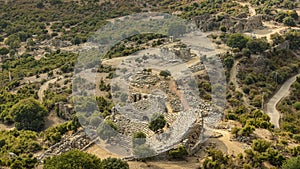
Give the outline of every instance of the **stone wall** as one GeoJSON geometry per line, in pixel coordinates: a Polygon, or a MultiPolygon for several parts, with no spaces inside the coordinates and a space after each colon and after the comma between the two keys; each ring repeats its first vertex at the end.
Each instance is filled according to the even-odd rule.
{"type": "Polygon", "coordinates": [[[195,23],[199,29],[205,32],[208,31],[215,31],[219,30],[221,26],[224,26],[228,31],[232,33],[239,32],[248,32],[253,30],[258,29],[263,27],[262,20],[265,17],[262,15],[257,15],[246,18],[245,17],[245,16],[241,14],[236,17],[232,17],[228,15],[224,15],[224,17],[222,20],[218,21],[214,15],[204,14],[203,15],[197,16],[194,19],[195,23]]]}

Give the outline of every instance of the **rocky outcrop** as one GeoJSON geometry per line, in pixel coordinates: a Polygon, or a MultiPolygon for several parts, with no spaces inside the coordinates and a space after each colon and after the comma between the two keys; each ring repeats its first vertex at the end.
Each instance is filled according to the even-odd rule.
{"type": "Polygon", "coordinates": [[[244,24],[244,31],[250,31],[258,28],[262,28],[263,26],[262,19],[262,15],[256,15],[251,17],[247,19],[245,19],[243,20],[244,24]]]}
{"type": "Polygon", "coordinates": [[[243,13],[245,12],[239,14],[235,17],[237,18],[241,18],[239,19],[243,18],[247,18],[248,17],[247,13],[243,13]]]}
{"type": "Polygon", "coordinates": [[[61,141],[51,146],[43,153],[39,156],[37,158],[39,162],[40,162],[44,161],[42,160],[48,157],[59,155],[62,153],[67,152],[73,149],[77,149],[82,150],[86,149],[87,147],[94,143],[94,139],[98,139],[96,137],[92,138],[88,137],[84,131],[79,131],[68,137],[64,136],[61,141]]]}
{"type": "Polygon", "coordinates": [[[253,31],[251,30],[262,28],[263,26],[262,19],[265,17],[262,15],[258,15],[252,16],[247,18],[247,14],[243,13],[242,13],[234,17],[232,17],[228,15],[224,14],[221,18],[219,17],[215,17],[214,15],[206,14],[201,15],[194,18],[195,23],[197,27],[201,30],[205,32],[208,31],[212,31],[219,30],[221,26],[227,27],[226,28],[226,29],[233,33],[236,32],[244,32],[253,31]],[[216,18],[220,18],[221,19],[216,19],[216,18]]]}

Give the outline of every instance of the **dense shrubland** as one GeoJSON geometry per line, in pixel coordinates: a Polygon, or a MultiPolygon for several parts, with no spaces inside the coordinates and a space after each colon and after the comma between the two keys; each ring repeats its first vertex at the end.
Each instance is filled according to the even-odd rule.
{"type": "Polygon", "coordinates": [[[116,158],[109,158],[101,160],[94,155],[82,152],[78,150],[72,150],[70,151],[62,154],[51,158],[46,159],[44,164],[43,169],[55,169],[59,168],[72,169],[129,169],[129,165],[126,162],[116,158]]]}
{"type": "MultiPolygon", "coordinates": [[[[35,60],[34,56],[28,55],[23,55],[18,58],[11,59],[7,59],[3,64],[2,66],[3,70],[0,74],[3,78],[2,85],[9,84],[15,81],[19,81],[23,79],[24,77],[35,76],[43,73],[47,73],[50,72],[55,69],[60,68],[62,72],[68,72],[73,71],[73,69],[76,59],[77,55],[73,53],[53,53],[49,54],[46,54],[45,57],[44,57],[39,60],[35,60]],[[9,73],[10,74],[11,82],[9,79],[9,73]]],[[[16,85],[12,87],[18,87],[16,85]]]]}
{"type": "MultiPolygon", "coordinates": [[[[172,0],[156,1],[147,0],[142,2],[136,1],[108,1],[102,2],[90,0],[77,2],[57,0],[35,1],[24,0],[5,3],[0,2],[0,40],[1,44],[0,53],[2,59],[0,101],[0,120],[6,123],[15,123],[16,128],[20,130],[0,131],[0,165],[15,168],[33,168],[37,162],[32,153],[39,151],[42,144],[38,142],[39,134],[35,132],[44,129],[44,118],[48,112],[53,111],[55,104],[59,102],[66,102],[73,103],[69,98],[72,86],[75,93],[83,86],[77,85],[61,88],[56,84],[45,91],[42,105],[36,101],[37,97],[37,91],[46,79],[36,83],[22,84],[21,81],[26,77],[34,76],[38,77],[45,73],[48,79],[53,77],[55,69],[60,76],[73,72],[77,55],[73,53],[65,53],[58,50],[54,52],[47,46],[50,42],[61,41],[69,45],[78,45],[87,41],[93,33],[106,23],[108,19],[142,11],[157,11],[171,13],[175,11],[182,11],[181,17],[188,19],[205,13],[216,14],[216,20],[221,20],[225,13],[235,16],[243,12],[248,12],[248,6],[242,7],[239,3],[226,0],[204,0],[200,2],[189,2],[172,0]],[[32,53],[40,48],[44,48],[47,53],[38,61],[32,53]],[[19,54],[21,47],[25,47],[25,53],[19,54]],[[10,158],[9,152],[14,153],[10,158]],[[33,123],[28,122],[34,119],[33,123]]],[[[231,53],[225,54],[223,59],[227,77],[235,59],[242,58],[240,65],[241,69],[238,75],[239,83],[254,109],[245,106],[242,102],[243,93],[236,91],[229,92],[227,96],[230,105],[230,109],[225,118],[238,121],[242,124],[242,128],[233,128],[232,132],[236,137],[243,136],[250,137],[256,128],[263,128],[273,131],[273,125],[269,122],[270,118],[261,111],[256,109],[261,107],[262,99],[268,99],[280,84],[292,75],[298,72],[299,63],[289,50],[281,49],[275,47],[285,41],[290,42],[290,49],[295,50],[300,48],[300,33],[293,30],[283,35],[276,34],[271,36],[273,43],[269,44],[265,38],[257,39],[240,34],[227,34],[225,26],[221,31],[220,39],[229,46],[233,48],[231,53]]],[[[231,157],[217,150],[210,150],[203,164],[203,168],[237,168],[242,166],[246,168],[261,168],[265,161],[276,167],[289,168],[299,165],[299,158],[294,157],[286,161],[284,159],[294,156],[299,156],[300,152],[299,146],[291,149],[286,149],[262,140],[254,140],[251,149],[245,151],[245,156],[231,157]]],[[[74,116],[71,121],[51,127],[40,133],[46,146],[59,142],[65,134],[77,131],[81,124],[94,126],[102,139],[110,141],[118,129],[115,123],[107,118],[112,112],[113,103],[110,94],[105,97],[98,97],[94,100],[87,100],[84,105],[74,105],[79,117],[74,116]]],[[[100,160],[93,156],[75,150],[47,160],[43,168],[73,168],[85,168],[128,168],[128,164],[117,159],[100,160]]],[[[292,88],[291,95],[282,101],[279,107],[283,114],[282,128],[288,133],[279,133],[300,142],[299,113],[300,108],[299,97],[299,78],[292,88]]],[[[300,18],[294,10],[297,4],[293,1],[283,0],[251,0],[250,4],[257,5],[257,12],[273,16],[275,20],[288,26],[295,26],[300,18]],[[276,10],[280,6],[291,10],[276,10]]],[[[116,45],[104,56],[108,58],[126,56],[148,47],[155,47],[167,41],[164,35],[148,34],[131,36],[116,45]]],[[[145,133],[135,133],[133,138],[140,138],[135,144],[135,154],[141,157],[153,153],[151,149],[145,145],[145,133]]],[[[207,76],[197,81],[201,96],[209,101],[211,88],[207,76]]],[[[158,114],[151,119],[149,128],[156,132],[163,128],[167,124],[163,116],[158,114]]],[[[103,91],[109,92],[119,87],[105,84],[105,80],[101,80],[99,86],[87,83],[85,87],[92,89],[98,87],[103,91]]],[[[177,159],[187,155],[186,148],[182,146],[168,152],[169,157],[177,159]]],[[[113,78],[116,68],[101,65],[96,71],[100,73],[108,73],[107,78],[113,78]]],[[[84,84],[84,79],[76,78],[75,82],[84,84]]],[[[58,116],[62,117],[61,112],[57,111],[58,116]]],[[[164,72],[161,76],[170,76],[164,72]]],[[[287,141],[280,141],[286,145],[287,141]]],[[[70,83],[66,80],[65,85],[70,83]]]]}
{"type": "Polygon", "coordinates": [[[273,127],[273,125],[269,122],[270,118],[267,114],[264,113],[260,110],[254,110],[250,112],[244,106],[240,106],[232,111],[227,112],[227,119],[239,121],[242,125],[242,128],[236,128],[231,132],[236,136],[250,136],[256,128],[262,128],[271,130],[273,127]]]}
{"type": "Polygon", "coordinates": [[[76,132],[81,125],[77,117],[75,115],[72,120],[55,126],[49,128],[42,132],[41,135],[43,138],[43,140],[46,144],[51,145],[52,145],[61,141],[63,135],[67,133],[68,132],[73,131],[71,132],[76,132]]]}
{"type": "Polygon", "coordinates": [[[300,141],[299,135],[300,133],[300,128],[299,124],[300,120],[300,111],[299,113],[300,107],[300,101],[299,103],[300,97],[300,79],[298,76],[297,79],[295,83],[293,84],[292,85],[290,91],[291,91],[289,96],[288,96],[281,101],[278,107],[278,108],[283,114],[283,116],[281,124],[282,129],[293,134],[295,134],[294,137],[299,143],[300,141]]]}
{"type": "Polygon", "coordinates": [[[12,168],[34,168],[35,164],[37,163],[37,159],[33,156],[33,154],[42,149],[38,141],[38,135],[36,132],[24,130],[20,131],[19,131],[15,129],[14,130],[6,131],[0,131],[0,152],[1,150],[0,159],[0,165],[3,166],[9,166],[12,168]]]}
{"type": "Polygon", "coordinates": [[[247,8],[240,5],[239,3],[230,1],[228,0],[203,0],[205,1],[195,2],[194,2],[190,4],[181,6],[177,8],[178,10],[183,11],[182,17],[187,18],[187,19],[192,17],[206,13],[213,14],[217,14],[221,12],[222,12],[235,16],[243,12],[246,12],[246,14],[248,10],[247,8]]]}
{"type": "MultiPolygon", "coordinates": [[[[51,78],[54,69],[60,68],[62,72],[69,72],[73,69],[76,57],[76,54],[70,53],[52,53],[47,55],[39,60],[35,60],[33,56],[29,55],[24,55],[18,58],[12,60],[8,60],[4,61],[0,75],[3,79],[1,81],[1,88],[0,97],[2,101],[0,103],[0,120],[9,123],[14,121],[13,118],[9,112],[12,106],[21,100],[27,98],[32,97],[37,99],[37,92],[39,88],[43,81],[26,84],[21,83],[22,79],[26,77],[35,76],[38,78],[41,73],[47,73],[48,78],[51,78]],[[15,90],[17,92],[12,93],[11,90],[15,90]]],[[[46,91],[43,103],[49,111],[53,109],[54,103],[61,101],[66,101],[71,89],[65,88],[64,92],[59,93],[49,90],[46,91]]]]}
{"type": "Polygon", "coordinates": [[[20,88],[16,94],[9,92],[6,90],[2,89],[0,92],[0,101],[1,99],[0,106],[0,119],[1,121],[6,123],[10,123],[14,121],[12,116],[10,112],[11,107],[18,103],[20,100],[25,99],[29,97],[36,97],[36,90],[35,85],[29,85],[21,88],[20,88]]]}
{"type": "MultiPolygon", "coordinates": [[[[250,149],[246,149],[243,154],[239,154],[236,156],[231,156],[224,154],[219,150],[211,148],[207,151],[208,156],[207,156],[202,165],[201,168],[205,169],[216,168],[243,168],[247,169],[254,168],[285,168],[283,169],[292,168],[296,168],[300,166],[299,156],[293,154],[283,145],[277,144],[273,144],[270,142],[263,140],[253,140],[252,144],[250,149]]],[[[299,146],[295,148],[295,149],[299,149],[299,146]]]]}
{"type": "Polygon", "coordinates": [[[23,130],[40,131],[44,128],[45,122],[45,118],[48,114],[48,112],[44,106],[42,105],[36,100],[32,98],[28,98],[30,99],[25,99],[20,101],[12,107],[9,113],[12,117],[15,124],[15,127],[19,130],[23,130]]]}
{"type": "MultiPolygon", "coordinates": [[[[232,54],[228,54],[223,57],[225,67],[230,70],[232,65],[232,57],[238,58],[242,57],[239,66],[238,77],[240,85],[244,93],[249,99],[251,105],[258,108],[262,107],[262,99],[267,100],[272,95],[273,91],[290,77],[298,72],[299,63],[295,55],[290,51],[286,49],[280,49],[276,46],[286,41],[288,41],[291,50],[299,49],[299,39],[300,33],[296,31],[290,31],[283,35],[273,34],[271,37],[274,43],[270,44],[264,39],[256,39],[240,34],[233,34],[222,37],[225,42],[234,50],[238,47],[237,51],[232,54]]],[[[227,95],[230,104],[234,107],[240,106],[242,105],[241,100],[243,93],[233,92],[227,95]]]]}

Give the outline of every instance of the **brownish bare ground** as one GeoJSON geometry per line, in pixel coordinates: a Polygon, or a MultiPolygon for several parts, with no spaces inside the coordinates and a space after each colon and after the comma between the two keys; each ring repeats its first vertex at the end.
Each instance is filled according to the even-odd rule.
{"type": "Polygon", "coordinates": [[[14,125],[8,125],[1,123],[0,124],[0,130],[10,130],[14,129],[14,125]]]}
{"type": "MultiPolygon", "coordinates": [[[[199,167],[199,163],[196,157],[190,157],[185,161],[171,161],[167,160],[153,161],[146,162],[136,161],[130,161],[128,162],[130,169],[197,169],[195,168],[199,167]]],[[[92,145],[94,146],[89,147],[86,151],[87,152],[93,154],[102,159],[110,157],[118,158],[122,158],[122,157],[116,154],[109,152],[96,144],[92,145]]]]}
{"type": "Polygon", "coordinates": [[[62,123],[66,122],[66,121],[58,117],[54,111],[51,111],[48,117],[46,117],[45,122],[45,126],[46,130],[47,128],[55,126],[62,123]]]}

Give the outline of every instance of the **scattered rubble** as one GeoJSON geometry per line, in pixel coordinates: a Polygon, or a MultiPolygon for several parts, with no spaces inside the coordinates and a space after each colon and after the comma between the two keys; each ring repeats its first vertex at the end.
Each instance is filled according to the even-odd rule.
{"type": "Polygon", "coordinates": [[[40,162],[44,161],[42,160],[48,157],[59,155],[62,153],[70,151],[72,149],[76,149],[83,150],[85,149],[95,141],[94,138],[92,138],[88,137],[84,131],[81,130],[75,133],[70,136],[64,136],[61,141],[51,146],[43,153],[37,158],[39,162],[40,162]]]}
{"type": "Polygon", "coordinates": [[[224,14],[223,19],[219,21],[220,20],[217,20],[215,16],[205,13],[205,14],[195,17],[194,20],[197,26],[201,30],[205,32],[210,31],[214,31],[219,30],[221,26],[224,26],[228,31],[233,33],[238,32],[248,32],[253,30],[256,29],[262,28],[263,26],[262,19],[265,17],[262,15],[258,15],[252,16],[247,18],[245,14],[240,14],[236,17],[232,17],[228,14],[224,14]]]}

